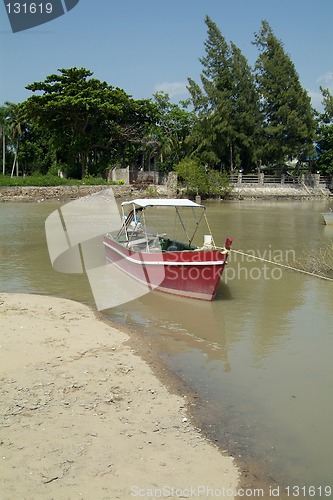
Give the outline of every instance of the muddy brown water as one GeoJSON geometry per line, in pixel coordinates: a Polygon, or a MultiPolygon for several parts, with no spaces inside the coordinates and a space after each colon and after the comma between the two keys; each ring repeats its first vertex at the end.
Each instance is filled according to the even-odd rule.
{"type": "MultiPolygon", "coordinates": [[[[113,321],[136,328],[173,372],[197,395],[196,416],[202,428],[210,437],[240,460],[255,464],[271,480],[272,486],[280,485],[289,496],[322,498],[331,496],[328,487],[333,488],[333,283],[237,254],[232,253],[215,301],[205,302],[175,297],[154,292],[103,313],[113,321]]],[[[324,225],[321,213],[333,205],[331,201],[243,201],[237,202],[207,203],[207,214],[217,245],[223,245],[226,235],[234,238],[233,248],[253,256],[279,263],[302,259],[315,253],[324,244],[333,240],[333,228],[324,225]]],[[[46,216],[59,207],[59,203],[9,203],[0,204],[0,290],[4,292],[37,293],[59,296],[93,304],[93,297],[86,276],[57,273],[52,269],[48,255],[44,227],[46,216]]]]}

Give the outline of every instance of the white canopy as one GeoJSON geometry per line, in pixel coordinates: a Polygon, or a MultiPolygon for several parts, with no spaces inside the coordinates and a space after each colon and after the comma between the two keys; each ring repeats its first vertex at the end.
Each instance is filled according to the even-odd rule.
{"type": "Polygon", "coordinates": [[[146,198],[142,199],[135,199],[131,201],[122,202],[122,206],[131,205],[136,205],[143,208],[150,207],[148,206],[155,207],[184,207],[201,208],[205,208],[204,206],[196,203],[188,199],[181,199],[171,198],[165,199],[146,198]]]}

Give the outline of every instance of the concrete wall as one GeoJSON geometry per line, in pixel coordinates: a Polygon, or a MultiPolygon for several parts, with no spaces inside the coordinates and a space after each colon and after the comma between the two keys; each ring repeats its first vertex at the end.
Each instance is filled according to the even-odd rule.
{"type": "Polygon", "coordinates": [[[111,181],[115,182],[124,181],[124,184],[128,185],[130,182],[130,171],[129,167],[125,167],[127,168],[116,168],[109,171],[108,170],[107,177],[107,181],[111,181]]]}

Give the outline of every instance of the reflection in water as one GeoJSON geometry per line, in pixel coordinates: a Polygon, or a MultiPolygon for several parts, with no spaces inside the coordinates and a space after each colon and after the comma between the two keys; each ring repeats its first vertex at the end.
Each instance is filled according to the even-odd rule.
{"type": "MultiPolygon", "coordinates": [[[[158,351],[166,362],[198,395],[197,413],[203,428],[235,454],[254,458],[274,479],[293,484],[324,485],[331,482],[333,457],[333,428],[330,421],[333,411],[332,382],[333,378],[332,351],[333,343],[332,284],[290,271],[274,271],[274,266],[232,254],[215,302],[204,302],[168,296],[154,292],[128,304],[107,311],[108,316],[115,321],[135,326],[158,351]]],[[[269,252],[272,256],[301,258],[305,247],[314,252],[323,238],[331,242],[333,235],[329,227],[322,224],[321,212],[327,210],[327,202],[229,202],[208,204],[208,214],[217,245],[223,245],[226,234],[234,237],[234,248],[262,257],[269,252]]],[[[1,290],[53,294],[92,304],[92,297],[86,277],[56,273],[49,263],[44,232],[44,220],[60,204],[11,204],[0,204],[0,270],[1,290]]]]}
{"type": "Polygon", "coordinates": [[[187,353],[189,349],[198,349],[210,360],[217,359],[223,363],[223,368],[225,372],[230,371],[231,367],[228,357],[229,341],[227,337],[223,309],[214,307],[215,302],[207,302],[184,299],[179,300],[175,297],[169,296],[162,296],[157,292],[143,297],[141,301],[147,309],[154,312],[149,317],[154,322],[154,327],[161,331],[162,335],[178,341],[166,343],[163,352],[169,355],[179,354],[182,351],[187,353]]]}
{"type": "MultiPolygon", "coordinates": [[[[223,443],[228,442],[228,448],[243,457],[244,453],[266,465],[276,479],[282,481],[301,479],[306,484],[322,484],[331,477],[331,465],[333,432],[330,423],[333,407],[331,383],[333,373],[331,364],[332,336],[332,291],[330,285],[287,272],[279,282],[269,281],[262,286],[255,287],[249,283],[246,298],[240,293],[234,300],[203,303],[176,299],[155,294],[144,297],[135,307],[133,314],[149,318],[150,324],[143,329],[149,338],[153,337],[162,356],[173,370],[199,394],[202,405],[198,410],[201,421],[214,438],[223,443]]],[[[131,310],[127,307],[126,316],[131,317],[131,310]]]]}

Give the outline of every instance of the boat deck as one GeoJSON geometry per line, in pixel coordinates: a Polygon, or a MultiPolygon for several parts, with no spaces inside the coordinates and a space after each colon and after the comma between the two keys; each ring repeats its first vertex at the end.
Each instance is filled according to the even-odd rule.
{"type": "Polygon", "coordinates": [[[131,250],[138,252],[147,252],[152,253],[156,252],[177,251],[193,251],[197,250],[197,246],[190,245],[173,239],[165,238],[164,236],[148,235],[144,236],[143,237],[141,233],[140,237],[133,237],[129,241],[123,238],[119,239],[116,238],[116,241],[123,246],[131,250]]]}

